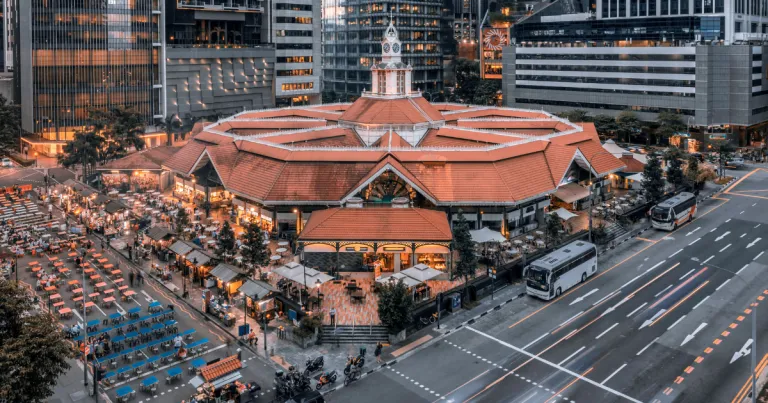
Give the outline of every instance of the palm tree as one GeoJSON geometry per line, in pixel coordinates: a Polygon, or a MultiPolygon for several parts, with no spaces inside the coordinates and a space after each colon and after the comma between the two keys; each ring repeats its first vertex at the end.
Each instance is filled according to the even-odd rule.
{"type": "Polygon", "coordinates": [[[170,146],[172,145],[172,135],[174,139],[175,139],[182,125],[180,120],[177,115],[173,114],[173,115],[166,116],[164,120],[158,124],[162,127],[166,134],[167,145],[170,146]]]}

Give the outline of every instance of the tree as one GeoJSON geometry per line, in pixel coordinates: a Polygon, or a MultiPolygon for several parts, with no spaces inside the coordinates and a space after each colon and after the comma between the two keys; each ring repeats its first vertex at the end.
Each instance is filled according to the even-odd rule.
{"type": "Polygon", "coordinates": [[[185,238],[187,233],[183,230],[188,226],[190,222],[189,217],[184,207],[180,207],[177,211],[176,216],[176,232],[180,238],[185,238]]]}
{"type": "Polygon", "coordinates": [[[177,115],[168,115],[164,120],[159,123],[159,125],[164,131],[166,135],[166,145],[171,147],[172,141],[178,139],[179,130],[182,125],[177,115]]]}
{"type": "Polygon", "coordinates": [[[460,58],[455,61],[456,77],[456,86],[454,94],[461,103],[470,103],[474,101],[476,91],[481,82],[480,75],[480,66],[478,62],[468,59],[460,58]]]}
{"type": "Polygon", "coordinates": [[[685,176],[682,169],[682,161],[678,158],[673,158],[668,162],[667,173],[667,181],[674,186],[675,191],[676,190],[685,183],[685,176]]]}
{"type": "Polygon", "coordinates": [[[545,233],[546,245],[549,246],[559,243],[562,237],[564,229],[563,223],[557,215],[552,213],[546,215],[546,222],[545,233]]]}
{"type": "Polygon", "coordinates": [[[599,135],[608,136],[612,135],[616,132],[618,127],[615,118],[608,115],[601,114],[594,117],[593,121],[595,125],[597,131],[599,135]]]}
{"type": "Polygon", "coordinates": [[[97,163],[101,158],[101,150],[105,139],[101,136],[92,127],[85,130],[75,132],[73,140],[65,144],[63,148],[63,152],[57,156],[59,163],[67,168],[80,166],[83,171],[83,175],[86,179],[93,172],[97,163]]]}
{"type": "Polygon", "coordinates": [[[386,326],[391,333],[397,333],[405,329],[411,321],[414,302],[411,293],[401,279],[400,281],[385,283],[380,289],[378,295],[378,313],[380,321],[386,326]]]}
{"type": "Polygon", "coordinates": [[[710,143],[707,148],[714,151],[715,161],[719,167],[718,177],[721,178],[724,176],[724,170],[727,163],[733,156],[735,149],[730,143],[726,142],[720,142],[716,143],[710,143]]]}
{"type": "Polygon", "coordinates": [[[665,192],[664,187],[665,183],[662,174],[661,163],[659,157],[654,153],[650,153],[647,158],[647,162],[644,168],[643,175],[642,186],[645,192],[646,197],[650,203],[654,203],[660,200],[663,196],[665,192]]]}
{"type": "Polygon", "coordinates": [[[218,237],[218,244],[216,252],[219,256],[230,253],[234,250],[235,246],[235,235],[233,230],[228,221],[224,221],[221,231],[218,237]]]}
{"type": "Polygon", "coordinates": [[[478,105],[495,105],[498,95],[497,94],[501,87],[501,80],[482,80],[475,88],[472,98],[472,103],[478,105]]]}
{"type": "Polygon", "coordinates": [[[557,114],[558,117],[569,120],[571,122],[591,122],[593,119],[588,113],[587,111],[580,109],[573,109],[568,111],[564,111],[557,114]]]}
{"type": "Polygon", "coordinates": [[[325,104],[335,103],[338,102],[339,98],[335,91],[331,90],[329,91],[324,91],[321,93],[322,99],[322,103],[325,104]]]}
{"type": "Polygon", "coordinates": [[[145,132],[145,125],[142,115],[132,109],[128,109],[121,107],[107,109],[98,109],[89,111],[89,119],[94,132],[103,137],[103,146],[101,152],[101,158],[103,162],[121,158],[127,154],[130,149],[140,150],[144,148],[145,143],[139,136],[145,132]]]}
{"type": "Polygon", "coordinates": [[[621,141],[622,136],[628,143],[630,140],[630,135],[640,132],[640,122],[634,112],[630,111],[622,111],[616,118],[617,130],[618,135],[619,133],[619,141],[621,141]]]}
{"type": "Polygon", "coordinates": [[[57,379],[71,367],[67,361],[75,357],[73,348],[66,340],[58,323],[50,314],[36,310],[26,290],[13,282],[0,279],[0,341],[0,368],[3,368],[3,375],[0,379],[0,400],[10,402],[43,402],[53,395],[57,379]]]}
{"type": "Polygon", "coordinates": [[[459,211],[458,221],[454,224],[452,245],[454,250],[458,252],[458,261],[454,268],[455,275],[464,278],[464,291],[465,293],[468,281],[475,276],[477,265],[477,256],[475,252],[475,246],[470,234],[469,225],[461,211],[459,211]]]}
{"type": "Polygon", "coordinates": [[[255,223],[250,223],[246,226],[243,238],[243,247],[242,251],[243,261],[247,266],[249,271],[249,275],[253,275],[254,271],[257,266],[266,266],[269,261],[269,252],[264,242],[263,232],[259,225],[255,223]]]}
{"type": "Polygon", "coordinates": [[[658,126],[656,130],[657,138],[657,143],[659,145],[661,138],[668,139],[676,133],[681,132],[686,129],[686,126],[682,119],[681,115],[668,111],[663,111],[658,114],[657,120],[658,126]]]}
{"type": "Polygon", "coordinates": [[[10,104],[6,98],[0,95],[0,155],[8,155],[19,147],[19,138],[21,131],[21,110],[19,106],[14,104],[10,104]]]}
{"type": "Polygon", "coordinates": [[[686,179],[691,183],[692,183],[694,188],[697,188],[699,183],[698,181],[699,171],[699,161],[698,157],[694,155],[690,155],[688,158],[687,165],[684,172],[686,179]]]}

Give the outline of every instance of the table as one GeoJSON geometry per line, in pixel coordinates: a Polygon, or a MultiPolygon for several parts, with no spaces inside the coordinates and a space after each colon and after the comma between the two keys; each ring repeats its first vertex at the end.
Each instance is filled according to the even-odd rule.
{"type": "Polygon", "coordinates": [[[36,267],[34,267],[30,270],[34,273],[36,273],[42,270],[42,267],[38,266],[36,267]]]}
{"type": "Polygon", "coordinates": [[[279,241],[278,244],[278,246],[288,246],[289,244],[289,242],[287,241],[279,241]]]}
{"type": "Polygon", "coordinates": [[[51,292],[56,290],[56,287],[54,286],[48,286],[50,287],[46,287],[43,289],[47,292],[51,292]]]}
{"type": "Polygon", "coordinates": [[[73,290],[73,294],[82,294],[83,292],[83,288],[78,288],[73,290]]]}
{"type": "Polygon", "coordinates": [[[60,318],[68,319],[72,317],[72,310],[69,308],[64,308],[59,310],[60,318]]]}
{"type": "Polygon", "coordinates": [[[115,298],[113,297],[108,297],[103,299],[102,303],[105,308],[110,308],[115,301],[115,298]]]}
{"type": "Polygon", "coordinates": [[[50,296],[49,299],[53,301],[53,300],[62,299],[61,295],[58,293],[50,296]]]}
{"type": "Polygon", "coordinates": [[[123,291],[129,288],[127,285],[122,285],[124,286],[120,286],[119,285],[118,290],[122,292],[123,291]]]}
{"type": "Polygon", "coordinates": [[[28,263],[28,266],[32,267],[33,266],[39,265],[39,262],[37,261],[33,261],[28,263]]]}
{"type": "Polygon", "coordinates": [[[109,259],[103,258],[99,259],[97,259],[97,261],[99,264],[103,264],[109,261],[107,260],[109,259]]]}
{"type": "Polygon", "coordinates": [[[114,270],[110,272],[110,275],[114,276],[118,276],[122,274],[120,270],[114,270]]]}
{"type": "Polygon", "coordinates": [[[87,268],[89,269],[85,269],[84,272],[85,274],[89,274],[95,272],[95,269],[91,268],[87,268]]]}
{"type": "Polygon", "coordinates": [[[119,284],[123,283],[124,279],[122,278],[117,278],[113,280],[114,283],[119,285],[119,284]]]}
{"type": "Polygon", "coordinates": [[[274,251],[277,253],[282,254],[288,251],[287,250],[286,248],[278,248],[274,251]]]}
{"type": "Polygon", "coordinates": [[[107,264],[103,265],[103,267],[104,270],[109,270],[115,267],[114,266],[113,264],[107,264]]]}
{"type": "Polygon", "coordinates": [[[98,274],[96,274],[89,277],[91,281],[91,282],[95,282],[96,280],[100,280],[101,278],[102,277],[98,274]]]}
{"type": "Polygon", "coordinates": [[[79,254],[75,252],[70,252],[69,254],[68,252],[68,257],[74,258],[75,257],[79,254]]]}
{"type": "Polygon", "coordinates": [[[69,272],[69,269],[65,267],[60,267],[57,269],[59,273],[64,274],[69,272]]]}
{"type": "Polygon", "coordinates": [[[95,288],[101,288],[107,286],[106,282],[100,282],[94,285],[95,288]]]}

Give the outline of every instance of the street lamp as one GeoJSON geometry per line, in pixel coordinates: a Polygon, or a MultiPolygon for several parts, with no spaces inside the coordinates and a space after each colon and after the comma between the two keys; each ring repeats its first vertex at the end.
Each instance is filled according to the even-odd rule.
{"type": "Polygon", "coordinates": [[[35,167],[39,166],[38,165],[38,152],[36,152],[34,153],[35,161],[35,167]]]}

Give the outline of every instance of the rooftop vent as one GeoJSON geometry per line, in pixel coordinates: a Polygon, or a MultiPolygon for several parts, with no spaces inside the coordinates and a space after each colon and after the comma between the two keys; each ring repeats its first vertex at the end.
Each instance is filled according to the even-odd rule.
{"type": "Polygon", "coordinates": [[[408,208],[409,206],[409,199],[404,197],[397,197],[392,199],[392,207],[395,208],[408,208]]]}
{"type": "Polygon", "coordinates": [[[363,208],[363,199],[359,197],[353,197],[348,199],[345,205],[348,208],[363,208]]]}

